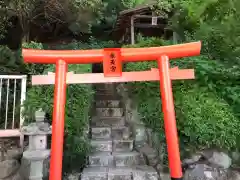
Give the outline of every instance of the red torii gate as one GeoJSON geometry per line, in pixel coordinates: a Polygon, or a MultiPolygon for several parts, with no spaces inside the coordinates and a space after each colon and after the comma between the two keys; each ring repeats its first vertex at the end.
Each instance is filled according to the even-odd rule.
{"type": "Polygon", "coordinates": [[[201,50],[201,42],[193,42],[184,44],[168,46],[144,48],[113,48],[93,50],[41,50],[23,49],[23,57],[25,62],[29,63],[52,64],[56,64],[56,73],[50,73],[47,75],[32,76],[32,85],[40,85],[55,84],[54,95],[54,103],[52,127],[52,141],[51,150],[50,173],[50,180],[62,180],[62,164],[63,148],[64,126],[64,119],[66,95],[66,84],[83,83],[99,83],[118,82],[141,81],[160,81],[160,87],[164,117],[165,131],[168,150],[169,163],[170,173],[173,180],[182,180],[182,172],[177,132],[171,80],[182,79],[194,79],[194,69],[179,70],[178,67],[170,68],[169,59],[173,59],[192,56],[199,55],[201,50]],[[67,73],[67,64],[88,64],[90,63],[103,63],[103,69],[104,73],[75,74],[71,72],[67,73]],[[153,61],[157,59],[158,65],[158,69],[151,69],[150,71],[130,72],[122,72],[122,62],[129,62],[153,61]]]}

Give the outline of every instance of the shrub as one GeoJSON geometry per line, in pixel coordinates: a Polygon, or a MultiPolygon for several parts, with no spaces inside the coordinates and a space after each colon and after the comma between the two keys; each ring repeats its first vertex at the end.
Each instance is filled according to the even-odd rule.
{"type": "MultiPolygon", "coordinates": [[[[209,60],[203,56],[198,57],[186,58],[171,62],[173,65],[177,65],[181,68],[191,67],[196,69],[196,80],[176,81],[173,82],[173,90],[175,102],[176,116],[177,122],[182,148],[184,147],[184,149],[188,146],[198,148],[214,146],[221,147],[228,149],[240,147],[237,141],[237,137],[239,137],[240,120],[236,112],[234,113],[233,103],[229,103],[224,100],[226,97],[222,92],[227,90],[222,90],[221,88],[225,87],[229,90],[235,87],[230,96],[234,99],[236,104],[238,94],[237,89],[238,85],[233,72],[231,72],[226,68],[224,69],[222,65],[213,61],[209,60]],[[227,83],[225,78],[229,78],[232,77],[234,81],[228,80],[227,83]]],[[[163,122],[161,106],[161,102],[158,82],[140,82],[135,83],[130,83],[133,97],[137,102],[139,112],[145,124],[161,134],[163,137],[163,122]]],[[[140,63],[128,63],[126,67],[126,71],[146,70],[157,66],[155,62],[142,62],[140,63]]],[[[156,42],[159,42],[158,46],[166,43],[155,38],[150,38],[146,41],[141,41],[133,47],[138,47],[157,46],[156,42]],[[154,44],[150,44],[152,40],[154,44]]]]}
{"type": "MultiPolygon", "coordinates": [[[[82,168],[84,167],[86,155],[88,154],[90,146],[84,133],[89,124],[89,113],[91,106],[93,94],[92,90],[91,85],[85,84],[76,84],[72,85],[67,85],[67,95],[65,117],[65,129],[66,137],[64,145],[64,172],[71,170],[82,168]]],[[[34,116],[34,112],[40,108],[47,112],[50,116],[52,115],[53,105],[54,88],[52,84],[48,86],[35,86],[30,88],[27,93],[27,98],[24,105],[25,109],[24,114],[28,122],[32,120],[34,116]]],[[[70,44],[64,45],[59,45],[54,48],[56,49],[83,49],[102,48],[108,46],[114,46],[114,42],[104,42],[100,44],[92,39],[90,44],[86,44],[79,42],[74,42],[70,44]]],[[[68,65],[68,71],[73,71],[76,73],[84,73],[91,72],[91,64],[77,65],[68,65]]],[[[49,65],[44,69],[44,74],[50,72],[54,72],[55,67],[53,65],[49,65]]]]}
{"type": "MultiPolygon", "coordinates": [[[[91,86],[87,85],[79,85],[67,85],[67,93],[65,121],[65,126],[66,140],[64,152],[64,163],[65,167],[70,168],[78,166],[79,169],[84,163],[84,159],[85,155],[88,151],[88,145],[86,139],[79,137],[83,137],[83,130],[87,127],[88,123],[89,117],[88,115],[92,100],[92,93],[91,86]],[[73,161],[74,157],[78,159],[78,161],[73,161]]],[[[52,84],[48,86],[35,86],[29,89],[27,93],[27,98],[25,102],[25,117],[28,122],[32,120],[34,116],[34,112],[40,108],[41,108],[50,115],[50,120],[52,114],[53,106],[54,88],[52,84]]],[[[77,73],[81,73],[88,72],[90,68],[89,65],[69,65],[69,71],[74,71],[77,73]]],[[[54,68],[52,64],[51,66],[44,71],[44,73],[50,72],[54,72],[54,68]]]]}
{"type": "Polygon", "coordinates": [[[237,138],[240,134],[238,130],[240,127],[238,118],[234,116],[229,105],[222,99],[208,89],[195,83],[187,83],[185,84],[179,84],[174,86],[175,102],[176,111],[179,131],[180,135],[183,139],[185,144],[189,143],[191,146],[200,147],[213,147],[211,146],[221,147],[226,149],[237,148],[237,138]]]}

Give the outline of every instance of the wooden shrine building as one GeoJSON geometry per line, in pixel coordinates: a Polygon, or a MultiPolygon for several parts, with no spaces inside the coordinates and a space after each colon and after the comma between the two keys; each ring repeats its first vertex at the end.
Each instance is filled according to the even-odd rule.
{"type": "Polygon", "coordinates": [[[140,34],[144,36],[145,37],[160,37],[164,39],[168,39],[173,38],[174,40],[174,34],[172,30],[168,26],[168,19],[163,17],[164,16],[159,16],[154,13],[150,5],[146,5],[144,6],[139,6],[135,8],[126,10],[120,12],[117,18],[114,28],[112,32],[113,39],[119,42],[120,43],[135,44],[136,35],[140,34]]]}

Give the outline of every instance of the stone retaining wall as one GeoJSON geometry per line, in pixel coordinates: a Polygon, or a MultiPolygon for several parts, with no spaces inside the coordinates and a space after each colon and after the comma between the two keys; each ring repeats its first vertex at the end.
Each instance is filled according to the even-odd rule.
{"type": "Polygon", "coordinates": [[[129,96],[128,88],[126,84],[120,84],[117,89],[118,89],[119,94],[122,96],[122,100],[125,107],[125,113],[127,124],[128,122],[134,134],[135,140],[135,149],[139,152],[141,153],[142,159],[144,161],[149,165],[155,168],[159,174],[160,176],[164,176],[164,167],[163,163],[164,159],[164,155],[166,154],[164,144],[161,144],[159,133],[153,132],[152,129],[146,127],[143,122],[141,122],[139,113],[138,112],[136,104],[134,102],[129,96]]]}
{"type": "Polygon", "coordinates": [[[23,180],[20,174],[20,164],[19,162],[21,157],[21,153],[20,149],[16,149],[18,148],[14,149],[11,149],[4,153],[3,152],[1,156],[0,167],[0,180],[23,180]],[[5,157],[2,157],[3,156],[5,157]]]}
{"type": "MultiPolygon", "coordinates": [[[[163,146],[167,145],[161,141],[159,134],[146,127],[142,121],[137,109],[137,106],[129,96],[128,88],[126,84],[120,84],[118,87],[119,94],[122,96],[123,103],[125,106],[125,114],[127,122],[129,123],[134,134],[135,140],[135,148],[141,155],[143,160],[149,165],[155,168],[159,174],[162,180],[170,180],[168,172],[168,167],[164,166],[164,157],[166,154],[166,148],[163,146]]],[[[184,180],[235,180],[240,180],[240,168],[234,168],[233,163],[240,164],[240,153],[235,152],[233,153],[221,151],[211,148],[209,148],[190,155],[189,159],[183,159],[184,180]],[[204,161],[200,160],[204,158],[204,161]]]]}

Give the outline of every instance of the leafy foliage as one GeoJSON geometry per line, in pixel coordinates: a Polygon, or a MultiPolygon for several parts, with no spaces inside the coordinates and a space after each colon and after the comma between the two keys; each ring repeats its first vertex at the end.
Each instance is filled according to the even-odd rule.
{"type": "Polygon", "coordinates": [[[173,0],[169,1],[165,0],[165,1],[170,3],[174,9],[172,10],[175,12],[174,16],[170,19],[170,24],[175,31],[179,33],[182,37],[188,41],[191,40],[202,40],[203,44],[203,53],[207,55],[210,59],[214,59],[223,62],[228,65],[232,66],[239,63],[239,55],[240,57],[239,48],[240,44],[239,43],[240,23],[239,25],[240,9],[240,2],[237,0],[226,1],[224,0],[211,0],[207,1],[203,0],[195,0],[177,1],[173,0]]]}
{"type": "Polygon", "coordinates": [[[121,0],[122,3],[124,7],[129,8],[133,8],[137,6],[137,5],[141,5],[146,2],[145,1],[145,0],[121,0]]]}
{"type": "Polygon", "coordinates": [[[76,41],[73,41],[72,43],[65,45],[58,45],[57,48],[53,48],[56,49],[64,49],[69,50],[73,49],[71,50],[84,49],[97,49],[106,48],[115,47],[118,45],[113,41],[100,41],[94,38],[95,37],[90,37],[88,43],[84,43],[76,41]]]}
{"type": "MultiPolygon", "coordinates": [[[[29,74],[42,74],[44,71],[48,66],[49,65],[41,64],[34,64],[24,63],[24,67],[28,73],[29,74]]],[[[24,43],[23,42],[22,47],[27,49],[29,48],[34,49],[45,49],[44,45],[40,43],[32,42],[28,43],[24,43]]],[[[19,60],[22,61],[21,54],[19,60]]],[[[18,52],[19,53],[21,53],[20,49],[18,52]]]]}
{"type": "Polygon", "coordinates": [[[217,61],[212,61],[205,57],[201,57],[203,58],[198,58],[198,61],[194,62],[193,63],[196,68],[202,70],[196,72],[198,76],[199,79],[201,79],[200,84],[207,87],[212,91],[216,91],[214,92],[220,97],[224,99],[229,104],[235,115],[237,117],[240,119],[240,111],[238,107],[240,106],[240,86],[239,82],[240,76],[240,66],[236,65],[231,67],[230,68],[225,66],[226,65],[217,61]]]}
{"type": "Polygon", "coordinates": [[[25,34],[28,29],[29,21],[34,16],[33,12],[35,8],[36,0],[2,0],[0,4],[0,31],[0,36],[3,38],[8,26],[12,24],[11,23],[9,20],[13,17],[17,17],[19,18],[21,27],[25,34]]]}
{"type": "MultiPolygon", "coordinates": [[[[65,132],[66,136],[65,141],[66,141],[64,149],[64,172],[77,168],[78,169],[83,167],[85,163],[86,154],[89,152],[90,148],[86,132],[88,128],[89,122],[89,112],[91,107],[93,92],[91,85],[81,84],[76,84],[72,85],[67,85],[67,95],[65,117],[65,132]]],[[[52,112],[53,108],[53,102],[54,90],[53,86],[36,86],[29,89],[27,93],[27,98],[25,102],[24,108],[25,112],[24,113],[25,117],[28,122],[32,120],[34,116],[34,112],[40,108],[41,108],[49,114],[51,119],[52,112]]],[[[58,46],[56,49],[88,49],[108,47],[112,47],[115,45],[112,41],[106,42],[102,42],[101,44],[95,39],[91,38],[88,45],[80,42],[76,42],[71,44],[58,46]]],[[[82,73],[91,72],[91,64],[81,65],[74,65],[68,65],[68,71],[73,71],[76,73],[82,73]]],[[[55,67],[52,65],[48,65],[44,70],[44,74],[55,71],[55,67]]]]}
{"type": "Polygon", "coordinates": [[[54,34],[57,29],[62,26],[67,26],[73,33],[77,34],[86,33],[90,33],[94,27],[94,29],[100,29],[105,30],[105,28],[109,30],[114,24],[118,14],[121,11],[128,8],[133,8],[138,5],[146,5],[153,0],[122,0],[118,1],[110,0],[69,0],[65,1],[61,0],[56,1],[54,0],[46,1],[32,0],[34,1],[24,0],[8,0],[0,2],[0,38],[4,36],[11,21],[11,17],[17,17],[20,22],[24,37],[24,42],[28,42],[29,30],[29,25],[32,24],[35,26],[43,29],[54,34]]]}
{"type": "MultiPolygon", "coordinates": [[[[205,56],[201,56],[174,61],[171,66],[178,66],[181,68],[195,68],[196,74],[196,80],[181,81],[177,81],[173,83],[176,113],[181,145],[185,148],[188,146],[192,146],[195,148],[199,148],[213,146],[222,147],[228,149],[240,148],[240,145],[237,139],[240,133],[236,130],[240,128],[240,119],[237,107],[239,107],[239,86],[238,82],[239,76],[239,69],[235,68],[229,69],[224,68],[224,65],[218,62],[210,60],[205,56]]],[[[163,135],[163,120],[162,116],[159,86],[157,82],[139,82],[137,83],[131,83],[132,94],[137,103],[143,121],[149,126],[163,135]]],[[[145,70],[157,66],[155,62],[144,62],[142,63],[131,63],[127,64],[127,71],[145,70]]],[[[156,38],[149,38],[146,40],[140,41],[139,44],[135,44],[134,47],[140,47],[157,46],[169,43],[156,38]]]]}
{"type": "Polygon", "coordinates": [[[212,146],[221,147],[226,149],[237,148],[237,140],[240,134],[237,129],[240,128],[239,123],[239,119],[235,117],[231,110],[230,106],[222,99],[215,94],[204,87],[202,87],[197,84],[189,83],[189,85],[181,84],[183,85],[176,85],[174,86],[176,112],[177,113],[178,125],[180,135],[183,139],[184,143],[194,145],[197,147],[214,147],[212,146]]]}
{"type": "Polygon", "coordinates": [[[1,72],[9,73],[11,72],[18,71],[19,67],[21,63],[22,62],[20,62],[16,60],[15,53],[11,51],[8,47],[4,46],[0,46],[0,64],[1,72]]]}
{"type": "Polygon", "coordinates": [[[170,3],[174,7],[175,15],[170,19],[170,23],[174,30],[178,32],[186,41],[201,40],[203,45],[202,49],[202,53],[206,57],[201,59],[202,63],[195,63],[194,65],[201,69],[205,70],[198,73],[200,79],[211,89],[216,91],[217,95],[225,99],[231,106],[236,116],[239,117],[239,111],[237,107],[239,106],[240,90],[239,77],[240,61],[239,59],[240,55],[239,46],[240,48],[239,40],[240,28],[239,19],[240,1],[234,0],[229,1],[221,0],[212,0],[208,1],[202,0],[194,0],[178,1],[173,0],[169,1],[164,1],[170,3]],[[216,61],[209,61],[208,58],[216,61]]]}
{"type": "MultiPolygon", "coordinates": [[[[158,14],[169,18],[169,24],[181,37],[183,41],[188,41],[202,40],[203,45],[202,56],[175,61],[171,64],[183,68],[192,67],[196,68],[196,80],[180,81],[173,83],[176,109],[181,145],[190,145],[196,148],[210,146],[220,146],[228,149],[235,148],[240,148],[237,138],[240,134],[236,130],[240,128],[240,92],[240,68],[239,64],[240,50],[239,46],[240,28],[240,0],[186,0],[182,1],[176,0],[157,0],[153,8],[158,14]],[[170,12],[174,12],[173,16],[169,17],[170,12]]],[[[74,33],[89,32],[94,25],[98,32],[100,27],[113,26],[119,11],[152,2],[147,0],[123,0],[119,1],[109,0],[71,0],[65,1],[9,0],[0,2],[0,39],[4,37],[11,17],[15,16],[19,17],[24,34],[27,34],[30,22],[38,25],[47,29],[51,29],[53,24],[66,24],[74,33]]],[[[77,138],[83,135],[83,131],[88,123],[88,113],[92,96],[91,86],[83,85],[72,85],[68,87],[67,94],[69,100],[66,104],[66,131],[65,164],[70,170],[73,166],[79,168],[82,164],[89,147],[84,138],[77,138]]],[[[145,123],[163,136],[163,125],[159,87],[158,83],[147,82],[131,83],[132,92],[139,106],[139,111],[145,123]]],[[[0,66],[2,71],[9,73],[14,71],[27,72],[31,74],[40,74],[54,71],[54,67],[47,65],[36,65],[24,64],[19,52],[11,52],[8,48],[1,46],[0,51],[1,57],[0,66]]],[[[32,87],[28,92],[28,98],[25,104],[25,115],[28,120],[32,120],[34,111],[41,107],[52,115],[53,86],[43,87],[32,87]]],[[[118,46],[113,42],[100,42],[95,39],[91,38],[88,43],[74,42],[68,45],[59,46],[55,49],[82,49],[110,47],[118,46]]],[[[140,38],[138,43],[132,47],[158,46],[172,43],[156,38],[140,38]]],[[[157,66],[155,62],[145,62],[143,63],[127,63],[127,71],[148,69],[157,66]]],[[[77,66],[69,66],[69,71],[84,72],[90,71],[90,65],[77,66]]],[[[40,49],[47,48],[40,44],[32,42],[23,47],[40,49]]]]}
{"type": "MultiPolygon", "coordinates": [[[[103,15],[102,13],[106,5],[100,0],[71,0],[65,1],[61,0],[57,1],[53,0],[49,1],[27,0],[6,0],[0,2],[0,37],[3,38],[5,34],[7,29],[6,29],[10,22],[11,17],[17,17],[20,22],[24,37],[28,36],[30,23],[34,24],[49,31],[54,29],[53,23],[58,26],[67,24],[70,30],[75,33],[84,32],[89,32],[92,24],[98,24],[103,15]]],[[[25,40],[28,41],[28,39],[25,40]]]]}
{"type": "MultiPolygon", "coordinates": [[[[23,61],[21,54],[21,49],[14,51],[10,50],[7,46],[0,46],[0,64],[1,72],[6,74],[10,73],[19,74],[41,74],[46,66],[47,65],[31,64],[25,64],[23,61]]],[[[31,42],[29,43],[24,43],[23,46],[24,48],[43,49],[44,49],[43,45],[40,43],[31,42]]]]}
{"type": "MultiPolygon", "coordinates": [[[[87,85],[68,85],[67,90],[66,110],[65,117],[66,124],[65,126],[66,140],[64,152],[64,162],[65,168],[70,168],[78,166],[80,168],[84,161],[85,155],[88,151],[88,146],[86,138],[79,138],[84,136],[83,133],[88,124],[89,117],[88,115],[92,100],[92,93],[91,86],[87,85]],[[78,159],[78,161],[73,161],[74,157],[78,159]]],[[[51,115],[52,115],[53,106],[54,88],[53,86],[37,86],[32,88],[28,90],[27,95],[27,99],[24,106],[25,110],[24,114],[29,123],[34,117],[34,113],[37,109],[42,108],[46,112],[51,115]]],[[[89,72],[90,68],[90,65],[69,65],[69,71],[75,71],[76,73],[80,73],[89,72]]],[[[54,72],[54,65],[50,65],[44,72],[54,72]]]]}

